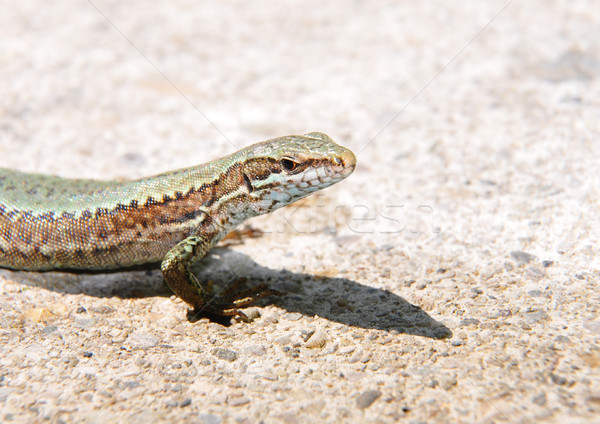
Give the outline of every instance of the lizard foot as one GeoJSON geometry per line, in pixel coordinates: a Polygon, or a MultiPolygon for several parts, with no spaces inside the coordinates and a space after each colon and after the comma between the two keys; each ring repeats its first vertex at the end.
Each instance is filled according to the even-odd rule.
{"type": "Polygon", "coordinates": [[[282,294],[279,291],[267,288],[265,283],[244,291],[238,292],[236,290],[241,284],[245,282],[245,279],[239,279],[223,291],[223,294],[216,295],[209,297],[205,304],[201,307],[188,311],[188,319],[193,322],[204,316],[213,317],[217,318],[234,317],[246,322],[250,321],[246,314],[239,308],[248,306],[261,299],[267,296],[273,295],[278,296],[282,294]]]}

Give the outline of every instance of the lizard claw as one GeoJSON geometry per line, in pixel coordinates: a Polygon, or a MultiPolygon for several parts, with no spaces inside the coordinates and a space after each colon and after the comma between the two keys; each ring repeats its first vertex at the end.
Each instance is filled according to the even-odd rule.
{"type": "Polygon", "coordinates": [[[233,288],[228,288],[225,292],[225,296],[216,295],[209,298],[203,306],[195,309],[188,312],[188,319],[191,321],[197,321],[201,316],[218,317],[235,317],[245,322],[250,322],[249,318],[243,311],[238,308],[248,306],[265,297],[270,295],[281,296],[280,292],[276,290],[267,288],[264,283],[250,289],[235,294],[231,292],[240,284],[236,283],[233,288]]]}

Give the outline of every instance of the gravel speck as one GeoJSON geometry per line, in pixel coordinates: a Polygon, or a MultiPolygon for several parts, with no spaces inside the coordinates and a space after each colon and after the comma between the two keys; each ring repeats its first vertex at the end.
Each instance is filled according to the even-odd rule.
{"type": "Polygon", "coordinates": [[[101,314],[109,314],[114,312],[115,310],[115,308],[109,306],[103,305],[99,306],[90,308],[90,311],[94,313],[101,314]]]}
{"type": "Polygon", "coordinates": [[[57,330],[57,326],[53,325],[48,325],[42,329],[42,333],[48,335],[46,334],[50,334],[56,331],[57,330]]]}
{"type": "Polygon", "coordinates": [[[548,315],[545,310],[537,310],[539,311],[530,312],[526,313],[524,317],[525,318],[525,322],[530,325],[538,322],[548,317],[548,315]]]}
{"type": "Polygon", "coordinates": [[[134,380],[130,380],[132,381],[128,381],[123,384],[124,387],[130,389],[134,389],[140,386],[140,383],[134,380]]]}
{"type": "Polygon", "coordinates": [[[512,312],[508,309],[500,309],[498,312],[497,316],[500,317],[508,317],[512,316],[512,312]]]}
{"type": "Polygon", "coordinates": [[[250,345],[244,348],[244,352],[246,355],[259,356],[264,356],[266,353],[266,349],[264,346],[260,345],[250,345]]]}
{"type": "Polygon", "coordinates": [[[451,389],[453,387],[457,385],[457,377],[454,375],[450,376],[442,376],[440,380],[440,385],[443,389],[447,391],[451,389]]]}
{"type": "Polygon", "coordinates": [[[367,390],[362,393],[356,398],[356,402],[357,408],[361,409],[365,409],[372,405],[382,394],[380,390],[367,390]]]}
{"type": "Polygon", "coordinates": [[[291,343],[292,341],[290,337],[286,335],[287,336],[281,336],[275,339],[274,342],[275,343],[281,345],[286,345],[291,343]]]}
{"type": "Polygon", "coordinates": [[[210,413],[204,413],[206,414],[202,414],[199,416],[201,424],[220,424],[222,423],[222,419],[218,416],[210,413]]]}
{"type": "Polygon", "coordinates": [[[540,406],[544,406],[546,404],[547,400],[546,394],[545,393],[541,393],[533,398],[532,401],[535,404],[540,406]]]}
{"type": "Polygon", "coordinates": [[[513,251],[511,252],[510,253],[511,257],[520,265],[529,263],[533,261],[533,260],[537,257],[533,255],[526,252],[520,251],[513,251]]]}
{"type": "Polygon", "coordinates": [[[322,330],[316,330],[318,331],[314,332],[306,342],[306,347],[311,349],[316,348],[321,348],[325,346],[327,342],[328,338],[327,333],[322,330]]]}
{"type": "Polygon", "coordinates": [[[260,309],[255,307],[251,307],[253,308],[247,308],[243,311],[250,322],[251,322],[261,317],[260,309]]]}
{"type": "Polygon", "coordinates": [[[151,334],[137,331],[128,336],[127,340],[130,344],[132,348],[137,349],[147,349],[155,347],[159,344],[160,340],[159,338],[151,334]]]}
{"type": "Polygon", "coordinates": [[[234,351],[222,348],[216,348],[211,351],[211,352],[214,356],[220,359],[231,362],[237,360],[238,356],[238,354],[234,351]]]}
{"type": "Polygon", "coordinates": [[[568,382],[567,381],[565,377],[554,374],[551,374],[551,378],[552,382],[558,385],[564,385],[568,382]]]}
{"type": "Polygon", "coordinates": [[[192,401],[190,398],[188,398],[184,400],[180,405],[181,408],[186,407],[190,405],[191,405],[192,401]]]}
{"type": "Polygon", "coordinates": [[[279,417],[284,424],[298,424],[298,417],[294,414],[289,412],[286,412],[279,414],[279,417]]]}
{"type": "Polygon", "coordinates": [[[460,326],[479,325],[480,323],[480,321],[474,318],[466,318],[461,321],[460,326]]]}
{"type": "Polygon", "coordinates": [[[315,332],[315,330],[311,329],[305,329],[301,331],[301,337],[304,342],[308,341],[312,336],[315,332]]]}
{"type": "Polygon", "coordinates": [[[269,371],[266,371],[260,376],[264,379],[270,381],[275,381],[278,379],[277,375],[269,371]]]}
{"type": "Polygon", "coordinates": [[[246,397],[242,396],[243,397],[236,397],[228,399],[228,405],[233,406],[239,406],[250,403],[250,399],[246,397]]]}
{"type": "Polygon", "coordinates": [[[291,312],[293,313],[288,313],[284,315],[283,314],[283,319],[290,321],[297,321],[301,319],[303,315],[301,313],[295,312],[291,312]]]}
{"type": "Polygon", "coordinates": [[[90,318],[80,318],[74,320],[73,325],[76,327],[83,329],[91,327],[95,324],[95,320],[94,320],[90,318]]]}

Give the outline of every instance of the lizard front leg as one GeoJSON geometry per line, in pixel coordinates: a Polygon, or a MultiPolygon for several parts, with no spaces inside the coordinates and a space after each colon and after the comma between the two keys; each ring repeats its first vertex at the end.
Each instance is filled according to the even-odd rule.
{"type": "Polygon", "coordinates": [[[206,255],[210,249],[210,243],[205,238],[198,236],[190,236],[180,242],[167,252],[161,264],[161,270],[165,281],[174,293],[196,310],[203,308],[207,300],[207,293],[195,275],[189,270],[189,266],[206,255]]]}
{"type": "Polygon", "coordinates": [[[236,299],[228,289],[225,296],[211,296],[210,287],[206,290],[197,278],[189,269],[192,264],[206,255],[211,247],[211,243],[205,238],[201,236],[190,236],[175,245],[165,256],[161,264],[161,271],[166,282],[175,294],[195,309],[192,314],[208,314],[224,316],[237,316],[246,321],[246,315],[238,308],[249,304],[269,294],[279,294],[275,291],[260,286],[244,293],[240,293],[236,299]]]}

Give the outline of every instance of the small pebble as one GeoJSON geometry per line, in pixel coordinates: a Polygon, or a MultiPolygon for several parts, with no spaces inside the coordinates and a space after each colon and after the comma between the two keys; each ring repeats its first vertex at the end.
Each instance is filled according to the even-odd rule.
{"type": "Polygon", "coordinates": [[[50,334],[56,331],[57,330],[57,326],[53,325],[48,325],[42,329],[42,333],[48,335],[46,334],[50,334]]]}
{"type": "Polygon", "coordinates": [[[322,330],[317,330],[306,342],[306,347],[311,349],[316,348],[320,348],[324,347],[327,343],[328,337],[326,333],[322,330]]]}
{"type": "Polygon", "coordinates": [[[537,310],[539,311],[530,312],[525,314],[525,322],[530,325],[538,322],[547,318],[548,318],[548,314],[543,310],[537,310]]]}
{"type": "Polygon", "coordinates": [[[452,375],[453,376],[442,376],[440,384],[443,389],[447,391],[449,390],[453,387],[457,385],[457,380],[456,376],[452,375]]]}
{"type": "Polygon", "coordinates": [[[511,257],[519,264],[525,264],[529,263],[535,259],[536,257],[533,255],[526,252],[520,251],[513,251],[511,252],[510,253],[511,257]]]}
{"type": "Polygon", "coordinates": [[[159,344],[160,340],[159,338],[151,334],[140,332],[134,332],[126,339],[131,345],[132,348],[137,349],[147,349],[155,347],[159,344]]]}
{"type": "Polygon", "coordinates": [[[277,344],[282,345],[286,345],[291,343],[291,339],[290,337],[286,335],[287,336],[281,336],[275,339],[274,342],[277,344]]]}
{"type": "Polygon", "coordinates": [[[91,308],[90,309],[92,312],[100,314],[109,314],[114,312],[116,310],[112,307],[104,305],[100,306],[91,308]]]}
{"type": "Polygon", "coordinates": [[[216,348],[211,351],[211,352],[214,356],[218,358],[226,361],[233,362],[238,359],[238,354],[234,351],[222,348],[216,348]]]}
{"type": "Polygon", "coordinates": [[[564,385],[568,382],[567,381],[565,377],[554,374],[551,374],[551,378],[552,382],[558,385],[564,385]]]}
{"type": "Polygon", "coordinates": [[[480,321],[474,318],[467,318],[462,320],[460,326],[479,325],[480,323],[480,321]]]}
{"type": "Polygon", "coordinates": [[[533,398],[532,401],[535,404],[540,406],[544,406],[546,404],[547,400],[546,394],[545,393],[541,393],[533,398]]]}
{"type": "Polygon", "coordinates": [[[91,327],[96,324],[95,320],[88,318],[77,318],[73,321],[73,325],[76,327],[83,329],[91,327]]]}
{"type": "Polygon", "coordinates": [[[315,330],[310,329],[306,329],[301,331],[301,336],[303,341],[305,342],[309,340],[315,332],[315,330]]]}
{"type": "Polygon", "coordinates": [[[199,416],[201,424],[220,424],[222,423],[222,419],[218,416],[210,413],[204,413],[199,416]]]}
{"type": "Polygon", "coordinates": [[[250,399],[246,397],[236,397],[228,399],[228,405],[235,406],[240,406],[246,404],[250,402],[250,399]]]}
{"type": "Polygon", "coordinates": [[[512,312],[508,309],[500,309],[498,312],[498,317],[508,317],[512,316],[512,312]]]}
{"type": "Polygon", "coordinates": [[[244,348],[244,352],[246,355],[257,356],[264,356],[266,353],[266,349],[264,346],[260,345],[250,345],[244,348]]]}
{"type": "Polygon", "coordinates": [[[372,405],[381,395],[381,391],[377,390],[367,390],[360,394],[356,399],[356,404],[359,409],[365,409],[372,405]]]}
{"type": "Polygon", "coordinates": [[[277,375],[269,371],[267,371],[261,375],[262,378],[269,381],[277,381],[278,377],[277,375]]]}
{"type": "Polygon", "coordinates": [[[248,308],[243,311],[250,322],[254,321],[259,318],[260,318],[261,314],[260,313],[260,309],[255,307],[251,307],[253,308],[248,308]]]}
{"type": "Polygon", "coordinates": [[[288,313],[283,316],[283,318],[289,321],[296,321],[302,318],[303,315],[301,313],[295,312],[291,312],[293,313],[288,313]]]}

